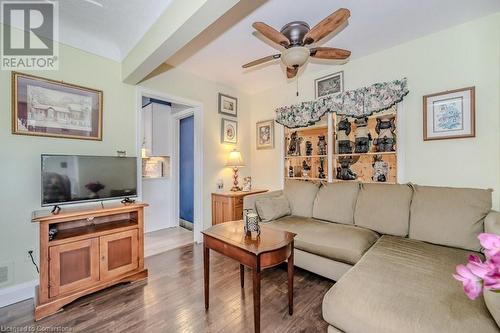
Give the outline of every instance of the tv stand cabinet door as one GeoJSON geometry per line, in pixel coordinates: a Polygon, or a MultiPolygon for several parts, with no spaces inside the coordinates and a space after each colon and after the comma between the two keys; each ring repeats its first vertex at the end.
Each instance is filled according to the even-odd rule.
{"type": "Polygon", "coordinates": [[[49,250],[50,261],[49,266],[49,297],[52,298],[67,293],[71,293],[91,286],[99,282],[99,243],[97,238],[84,240],[50,247],[49,250]]]}
{"type": "Polygon", "coordinates": [[[100,276],[101,280],[109,280],[137,269],[139,265],[138,254],[138,230],[134,229],[100,237],[100,276]]]}

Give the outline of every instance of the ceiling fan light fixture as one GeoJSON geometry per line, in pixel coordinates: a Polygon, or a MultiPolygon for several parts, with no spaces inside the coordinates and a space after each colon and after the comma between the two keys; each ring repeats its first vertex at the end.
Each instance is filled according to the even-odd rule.
{"type": "Polygon", "coordinates": [[[291,47],[291,48],[284,50],[281,58],[283,62],[286,66],[291,68],[294,67],[299,67],[305,64],[309,57],[310,53],[309,49],[305,47],[291,47]]]}

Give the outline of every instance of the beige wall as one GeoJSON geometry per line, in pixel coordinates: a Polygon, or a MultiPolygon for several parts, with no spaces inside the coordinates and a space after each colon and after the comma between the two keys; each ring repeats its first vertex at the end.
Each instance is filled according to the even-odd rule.
{"type": "MultiPolygon", "coordinates": [[[[410,93],[405,99],[404,104],[405,122],[399,133],[403,135],[405,140],[404,180],[423,184],[491,188],[495,189],[493,205],[496,209],[500,208],[500,71],[500,13],[423,37],[365,57],[353,60],[342,66],[334,66],[329,70],[311,75],[306,73],[299,77],[300,97],[295,96],[296,82],[287,83],[268,91],[251,96],[251,125],[254,130],[256,121],[273,118],[276,107],[314,98],[314,79],[340,70],[344,70],[345,89],[353,89],[374,83],[407,77],[410,93]],[[424,142],[422,138],[422,95],[468,86],[476,86],[476,138],[424,142]]],[[[252,174],[255,186],[279,188],[281,184],[280,173],[281,158],[279,149],[269,150],[255,150],[255,133],[252,129],[252,174]]]]}
{"type": "Polygon", "coordinates": [[[40,153],[105,155],[116,155],[116,150],[126,150],[130,156],[135,154],[136,137],[135,102],[135,87],[121,83],[121,64],[60,44],[60,62],[58,71],[44,71],[27,73],[101,90],[104,96],[103,117],[103,142],[93,141],[11,135],[11,72],[0,71],[0,85],[2,93],[0,100],[0,219],[1,228],[0,237],[0,266],[7,264],[13,267],[13,280],[8,284],[1,287],[33,280],[38,277],[26,251],[33,249],[38,263],[38,233],[37,225],[30,222],[32,210],[40,209],[40,153]]]}

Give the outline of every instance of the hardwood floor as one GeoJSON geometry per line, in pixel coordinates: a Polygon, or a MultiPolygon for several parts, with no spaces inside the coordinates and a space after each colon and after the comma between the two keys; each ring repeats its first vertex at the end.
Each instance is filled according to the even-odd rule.
{"type": "Polygon", "coordinates": [[[179,226],[160,230],[146,233],[144,235],[144,243],[145,241],[144,249],[145,257],[147,257],[161,253],[179,247],[189,244],[193,243],[193,232],[179,226]]]}
{"type": "MultiPolygon", "coordinates": [[[[147,258],[146,263],[150,275],[146,282],[119,285],[85,297],[65,307],[64,311],[35,323],[33,319],[33,300],[28,300],[0,309],[0,325],[4,329],[10,327],[40,327],[38,331],[79,332],[211,332],[253,332],[253,309],[251,284],[247,284],[243,290],[240,288],[239,263],[211,251],[210,310],[205,312],[203,297],[203,246],[192,244],[147,258]]],[[[286,265],[262,271],[261,326],[263,332],[326,332],[327,326],[321,315],[321,307],[323,296],[334,282],[298,268],[295,269],[294,308],[294,316],[288,316],[287,279],[286,265]]],[[[245,279],[251,282],[251,271],[246,269],[245,279]]]]}

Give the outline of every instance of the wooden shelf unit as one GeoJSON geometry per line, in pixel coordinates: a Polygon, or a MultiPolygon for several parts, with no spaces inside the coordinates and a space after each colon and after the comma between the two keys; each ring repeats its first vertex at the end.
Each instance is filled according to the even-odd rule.
{"type": "Polygon", "coordinates": [[[83,296],[119,283],[136,281],[144,279],[148,276],[148,271],[144,267],[144,233],[143,224],[144,208],[149,205],[143,203],[125,204],[108,203],[105,207],[62,209],[60,213],[56,215],[45,212],[35,212],[31,221],[39,223],[40,253],[40,279],[36,294],[35,309],[35,321],[57,312],[65,305],[83,296]],[[58,231],[49,241],[49,232],[52,228],[58,231]]]}

